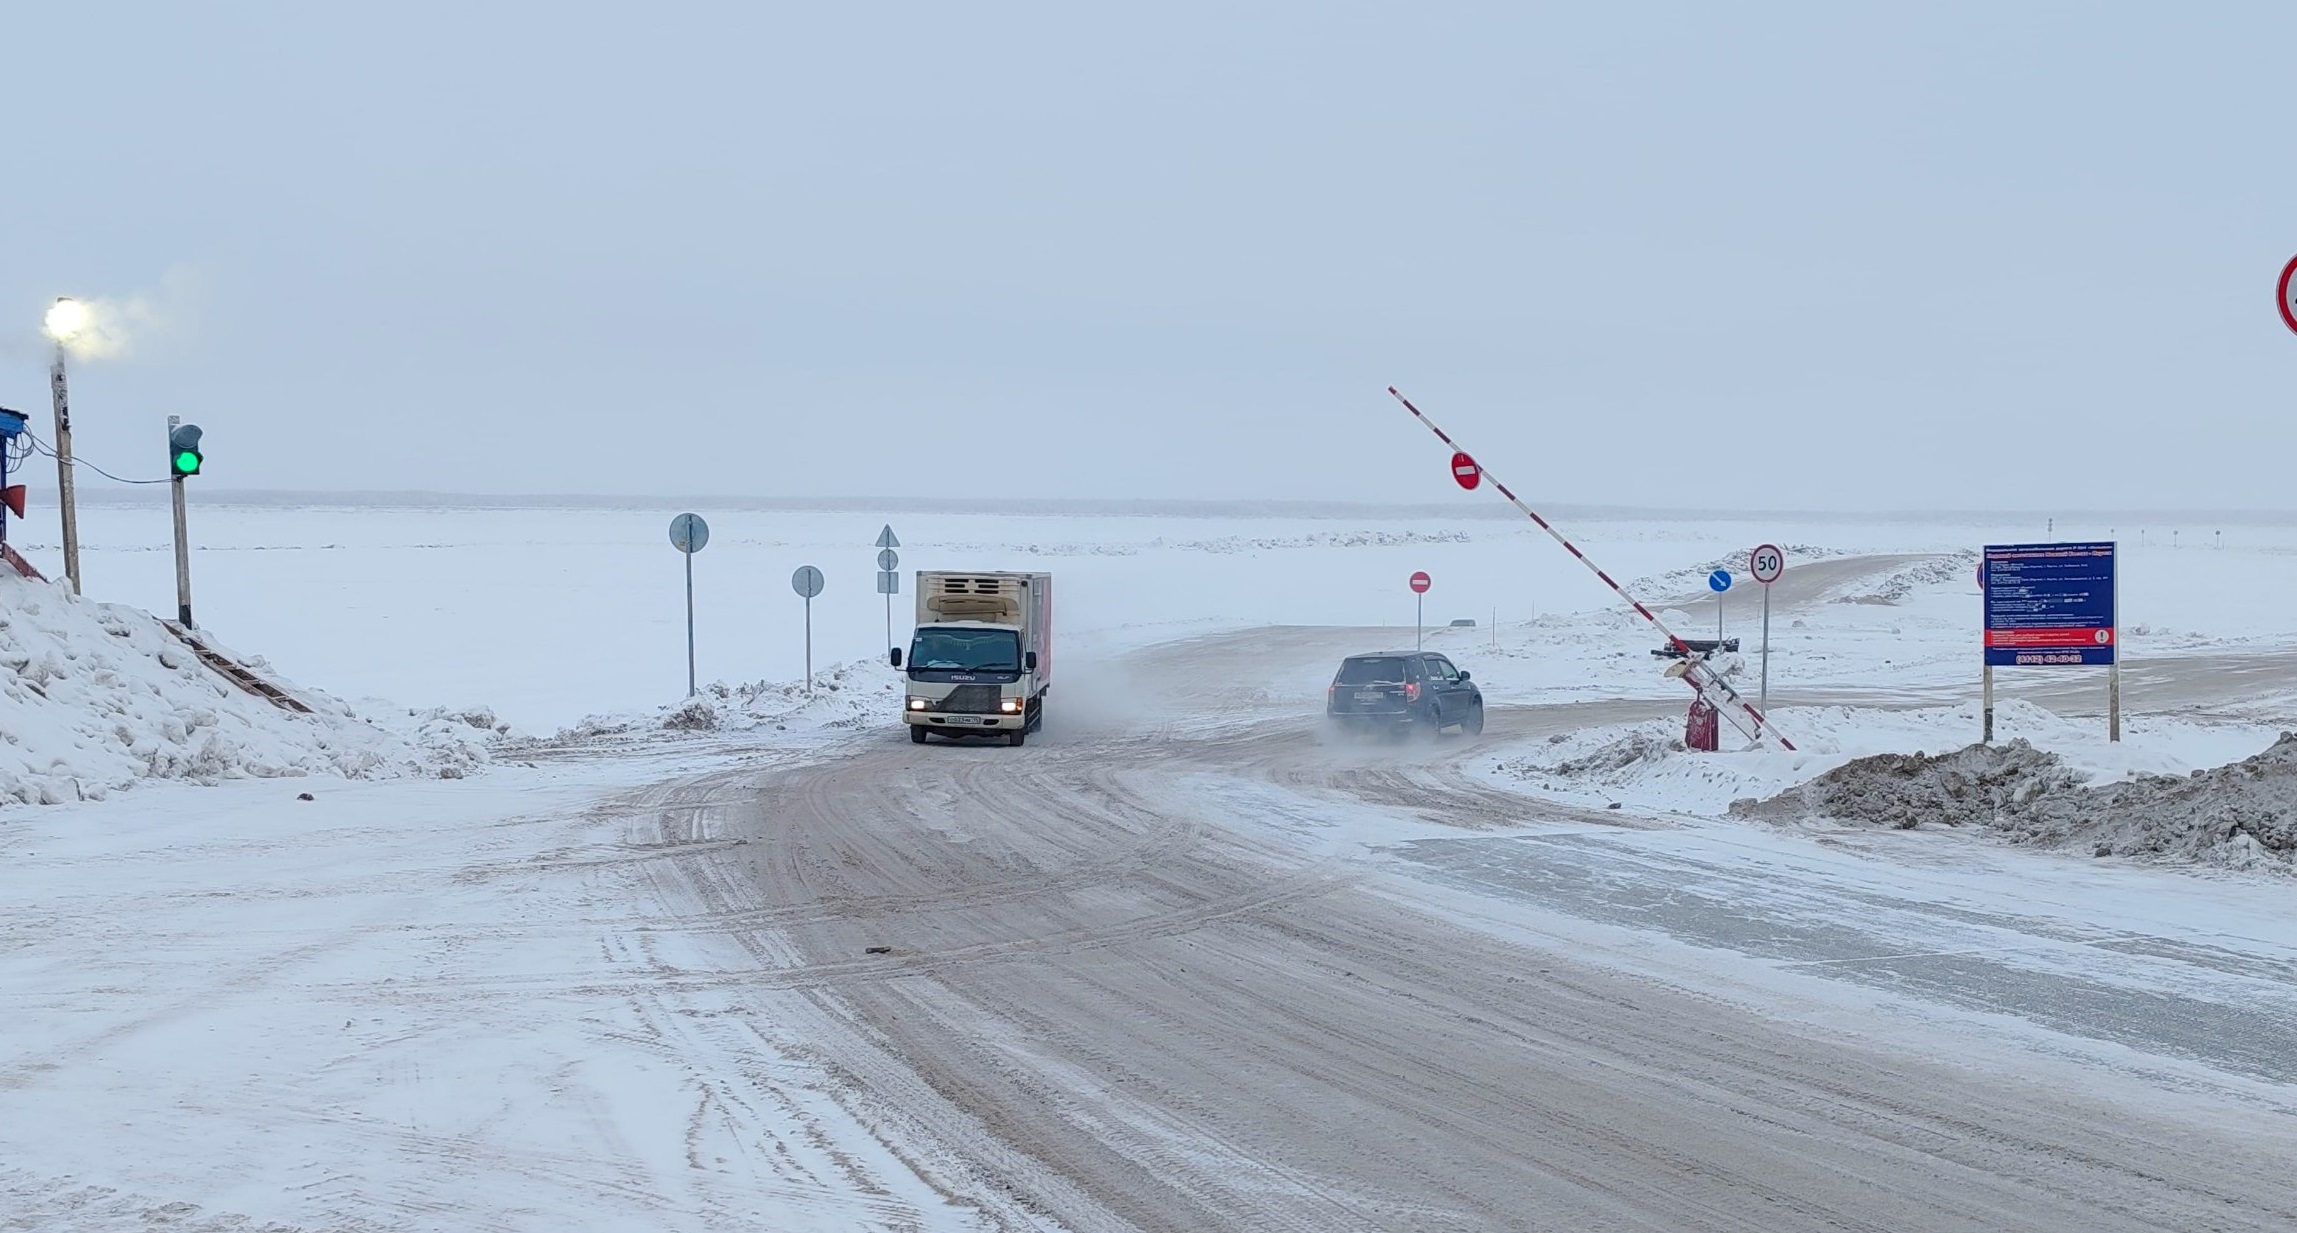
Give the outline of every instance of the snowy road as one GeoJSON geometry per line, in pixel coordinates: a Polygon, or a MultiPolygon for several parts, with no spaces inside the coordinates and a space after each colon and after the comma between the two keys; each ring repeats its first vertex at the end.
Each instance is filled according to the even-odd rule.
{"type": "MultiPolygon", "coordinates": [[[[1536,805],[1475,782],[1457,768],[1465,746],[1403,753],[1326,748],[1273,688],[1363,640],[1349,631],[1263,631],[1166,647],[1135,667],[1134,681],[1181,683],[1160,705],[1207,719],[1153,741],[1119,730],[1042,740],[1021,751],[868,739],[828,764],[701,778],[663,801],[695,833],[747,843],[659,869],[665,885],[740,948],[749,983],[805,1005],[808,1048],[898,1140],[935,1145],[924,1171],[960,1205],[994,1194],[1076,1229],[2249,1229],[2297,1226],[2297,1200],[2281,1173],[2297,1135],[2283,1099],[2297,998],[2297,941],[2284,924],[2205,941],[2114,908],[2111,890],[2015,912],[2017,854],[1924,851],[1913,866],[1801,840],[1735,843],[1725,833],[1536,805]],[[1762,1013],[1763,1001],[1831,1003],[1830,1022],[1762,1013]],[[1364,833],[1417,836],[1398,846],[1346,842],[1353,816],[1364,833]],[[2024,1025],[2026,1049],[2002,1046],[2010,1023],[2024,1025]],[[1706,975],[1665,980],[1668,962],[1706,975]]],[[[1510,714],[1492,736],[1573,720],[1650,713],[1624,705],[1510,714]]]]}
{"type": "MultiPolygon", "coordinates": [[[[859,672],[818,727],[709,735],[636,730],[458,781],[245,780],[9,814],[0,836],[0,1229],[1142,1230],[1214,1229],[2092,1230],[2297,1228],[2286,1163],[2297,1151],[2297,931],[2284,884],[2010,849],[1967,834],[1796,829],[1533,799],[1490,769],[1569,730],[1681,715],[1682,697],[1650,678],[1642,631],[1472,657],[1478,676],[1542,704],[1495,706],[1484,738],[1405,747],[1326,742],[1312,713],[1337,655],[1409,643],[1409,631],[1268,625],[1120,654],[1070,653],[1049,730],[1026,747],[911,745],[874,707],[893,682],[859,672]]],[[[2233,714],[2258,708],[2287,653],[2264,647],[2133,664],[2130,691],[2147,706],[2233,714]]],[[[1814,564],[1781,599],[1781,619],[1907,621],[1904,611],[1829,599],[1933,558],[1903,554],[1814,564]]],[[[1830,668],[1773,697],[1892,708],[1967,696],[1924,666],[1883,688],[1830,668]]],[[[2014,684],[2076,710],[2097,684],[2031,676],[2014,684]]],[[[1431,634],[1467,664],[1485,630],[1431,634]]]]}

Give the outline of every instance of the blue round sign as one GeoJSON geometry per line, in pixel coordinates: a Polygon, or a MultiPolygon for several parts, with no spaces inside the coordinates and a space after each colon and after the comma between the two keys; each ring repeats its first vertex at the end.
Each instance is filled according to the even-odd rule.
{"type": "Polygon", "coordinates": [[[670,540],[677,549],[689,556],[701,550],[708,543],[709,531],[706,521],[700,516],[692,513],[682,513],[673,519],[669,530],[670,540]]]}
{"type": "Polygon", "coordinates": [[[1722,569],[1717,569],[1707,579],[1710,590],[1719,593],[1727,591],[1732,586],[1732,577],[1728,570],[1722,569]]]}

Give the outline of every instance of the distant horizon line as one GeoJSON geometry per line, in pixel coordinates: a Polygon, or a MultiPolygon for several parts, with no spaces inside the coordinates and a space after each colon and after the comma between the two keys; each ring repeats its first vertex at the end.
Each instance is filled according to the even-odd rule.
{"type": "MultiPolygon", "coordinates": [[[[1463,503],[1328,501],[1306,499],[1005,497],[977,500],[941,496],[855,497],[537,493],[483,493],[425,490],[210,489],[203,492],[195,485],[190,494],[197,504],[263,507],[343,507],[379,509],[611,509],[637,511],[851,512],[1000,514],[1026,516],[1290,517],[1323,520],[1347,518],[1504,520],[1521,517],[1511,506],[1498,502],[1463,503]]],[[[1557,502],[1545,507],[1559,517],[1639,521],[1671,518],[1725,521],[1854,517],[1891,521],[2062,521],[2074,526],[2111,520],[2154,519],[2164,522],[2297,523],[2297,509],[2070,509],[2066,510],[1947,508],[1871,510],[1808,508],[1729,510],[1712,508],[1557,502]]],[[[135,507],[165,503],[166,496],[155,484],[148,490],[82,490],[82,505],[135,507]]]]}

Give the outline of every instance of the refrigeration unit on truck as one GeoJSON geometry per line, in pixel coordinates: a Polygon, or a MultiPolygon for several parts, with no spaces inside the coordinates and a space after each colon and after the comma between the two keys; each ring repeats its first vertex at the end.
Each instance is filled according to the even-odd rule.
{"type": "Polygon", "coordinates": [[[916,574],[916,629],[906,657],[898,647],[891,651],[891,662],[907,676],[903,715],[913,742],[922,743],[935,731],[946,736],[1002,736],[1009,745],[1022,746],[1028,733],[1040,728],[1051,675],[1052,580],[1049,573],[921,571],[916,574]]]}

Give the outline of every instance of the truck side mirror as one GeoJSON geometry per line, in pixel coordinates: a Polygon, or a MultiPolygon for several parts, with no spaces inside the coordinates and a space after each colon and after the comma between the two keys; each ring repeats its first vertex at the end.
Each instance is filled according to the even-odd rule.
{"type": "Polygon", "coordinates": [[[891,666],[898,668],[902,667],[903,657],[903,653],[900,648],[896,647],[890,649],[889,656],[891,666]]]}
{"type": "Polygon", "coordinates": [[[1466,682],[1472,679],[1472,674],[1468,671],[1463,669],[1459,671],[1458,675],[1459,681],[1466,682]]]}
{"type": "Polygon", "coordinates": [[[1024,670],[1032,673],[1036,671],[1038,664],[1038,654],[1034,651],[1024,652],[1023,660],[1024,670]]]}

